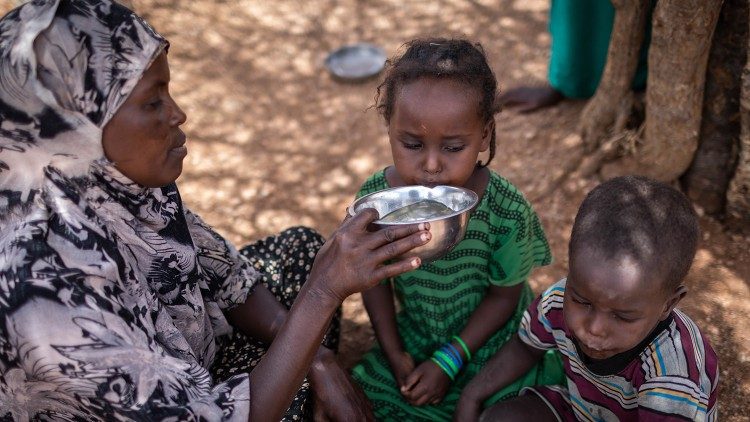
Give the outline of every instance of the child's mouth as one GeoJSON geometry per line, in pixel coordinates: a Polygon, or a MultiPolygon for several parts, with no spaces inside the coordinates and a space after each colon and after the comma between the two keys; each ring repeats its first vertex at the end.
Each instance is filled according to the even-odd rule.
{"type": "Polygon", "coordinates": [[[599,360],[600,359],[605,359],[613,355],[608,349],[592,347],[589,346],[579,340],[579,345],[583,353],[587,356],[591,358],[599,360]]]}

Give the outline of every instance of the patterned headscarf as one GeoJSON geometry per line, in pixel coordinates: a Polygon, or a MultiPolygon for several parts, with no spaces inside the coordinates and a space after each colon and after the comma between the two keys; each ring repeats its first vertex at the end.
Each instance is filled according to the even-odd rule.
{"type": "Polygon", "coordinates": [[[101,416],[105,419],[120,417],[138,419],[192,415],[208,418],[246,418],[249,407],[248,375],[241,375],[215,386],[207,370],[215,354],[215,336],[231,331],[221,310],[244,301],[259,277],[230,244],[183,207],[175,185],[147,189],[126,178],[103,156],[102,129],[121,106],[155,58],[165,50],[168,42],[131,11],[108,0],[34,0],[10,12],[0,22],[0,418],[9,412],[15,421],[43,415],[65,418],[101,416]]]}

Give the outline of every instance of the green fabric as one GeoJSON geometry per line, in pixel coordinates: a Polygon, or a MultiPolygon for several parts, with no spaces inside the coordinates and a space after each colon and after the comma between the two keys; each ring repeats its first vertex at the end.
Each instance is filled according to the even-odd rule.
{"type": "MultiPolygon", "coordinates": [[[[549,30],[552,41],[548,77],[549,84],[568,98],[589,98],[594,94],[599,83],[606,61],[614,17],[614,8],[609,0],[552,0],[549,18],[549,30]]],[[[639,62],[633,84],[633,89],[641,89],[645,86],[647,73],[647,58],[651,27],[649,11],[647,30],[640,53],[639,62]]]]}
{"type": "MultiPolygon", "coordinates": [[[[403,400],[384,354],[378,346],[374,347],[353,370],[354,377],[361,385],[372,402],[377,419],[385,421],[450,420],[462,389],[481,368],[517,330],[524,311],[534,297],[526,280],[534,267],[550,264],[551,253],[538,217],[520,192],[501,176],[492,173],[482,200],[469,219],[465,239],[442,259],[422,266],[391,281],[401,309],[397,317],[398,330],[406,349],[418,363],[429,359],[434,351],[464,328],[470,316],[480,303],[489,285],[510,286],[523,282],[524,288],[516,310],[507,323],[492,336],[483,347],[472,354],[473,359],[459,373],[442,402],[435,406],[413,407],[403,400]]],[[[530,385],[560,383],[565,380],[559,357],[552,355],[517,381],[498,392],[488,403],[515,396],[520,388],[530,385]]],[[[357,197],[389,187],[384,172],[380,171],[369,178],[360,189],[357,197]]]]}

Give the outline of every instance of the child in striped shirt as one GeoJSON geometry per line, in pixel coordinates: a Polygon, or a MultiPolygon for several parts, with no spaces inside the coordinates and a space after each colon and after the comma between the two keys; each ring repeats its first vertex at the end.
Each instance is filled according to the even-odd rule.
{"type": "Polygon", "coordinates": [[[567,386],[537,386],[523,389],[519,397],[490,407],[481,414],[481,420],[635,421],[690,420],[716,420],[717,414],[718,360],[713,350],[692,319],[674,307],[688,292],[682,282],[695,255],[699,231],[697,219],[687,198],[667,185],[638,176],[626,176],[607,181],[590,192],[582,204],[576,217],[569,246],[569,275],[543,292],[526,311],[517,335],[502,348],[464,390],[457,406],[455,421],[477,420],[483,400],[533,365],[546,350],[557,349],[563,354],[567,386]]]}

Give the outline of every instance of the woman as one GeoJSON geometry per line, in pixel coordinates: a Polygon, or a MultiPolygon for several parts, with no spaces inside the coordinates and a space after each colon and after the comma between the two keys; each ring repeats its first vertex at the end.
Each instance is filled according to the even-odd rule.
{"type": "Polygon", "coordinates": [[[24,5],[0,19],[0,416],[22,421],[30,418],[75,419],[134,419],[279,420],[308,373],[321,417],[356,420],[371,417],[343,370],[336,364],[331,351],[320,344],[338,306],[345,297],[419,265],[419,260],[385,262],[430,239],[426,226],[371,233],[365,229],[376,216],[372,211],[346,221],[315,255],[320,240],[310,231],[295,230],[245,249],[241,254],[182,205],[174,182],[180,174],[186,151],[184,134],[179,128],[187,118],[169,94],[168,42],[132,12],[107,0],[38,0],[24,5]],[[302,281],[306,272],[310,274],[288,313],[278,300],[291,302],[292,297],[275,297],[268,289],[278,290],[277,278],[302,281]],[[268,260],[290,260],[267,254],[272,249],[306,256],[274,273],[259,274],[268,260]],[[259,363],[254,362],[258,341],[272,343],[259,363]],[[228,339],[232,343],[217,347],[217,339],[228,339]]]}

